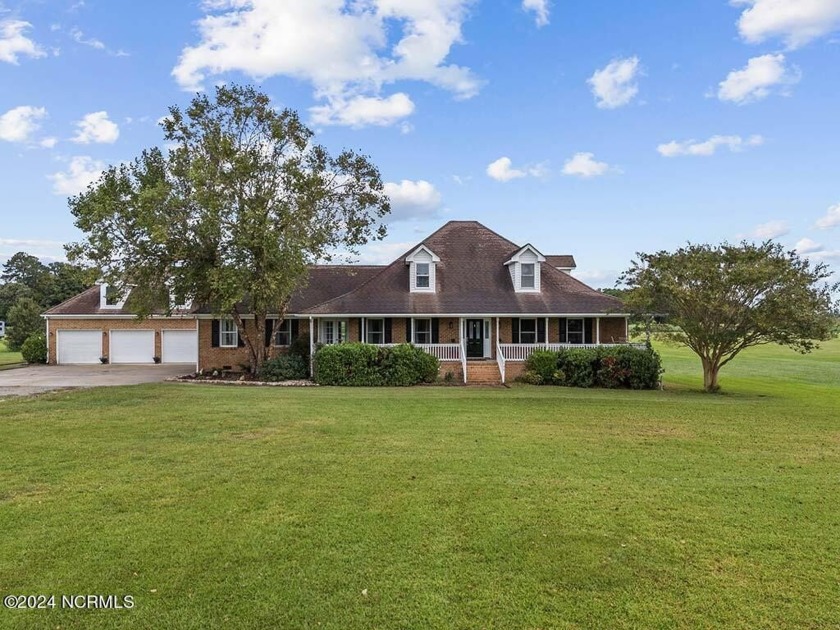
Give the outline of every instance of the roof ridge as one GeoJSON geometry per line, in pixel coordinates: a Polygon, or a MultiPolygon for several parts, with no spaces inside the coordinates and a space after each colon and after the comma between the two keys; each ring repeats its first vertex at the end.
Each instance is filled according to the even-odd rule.
{"type": "MultiPolygon", "coordinates": [[[[373,274],[370,278],[348,291],[323,302],[316,304],[304,309],[304,313],[344,297],[351,294],[365,286],[373,280],[377,278],[398,261],[398,260],[390,264],[383,266],[379,273],[373,274]]],[[[379,266],[371,266],[375,268],[379,266]]]]}

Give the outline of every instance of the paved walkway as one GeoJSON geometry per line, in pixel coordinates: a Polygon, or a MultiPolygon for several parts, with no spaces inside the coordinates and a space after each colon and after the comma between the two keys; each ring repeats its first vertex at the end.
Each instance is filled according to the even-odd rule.
{"type": "Polygon", "coordinates": [[[57,389],[69,388],[129,385],[161,381],[174,376],[194,372],[194,364],[184,365],[111,365],[31,366],[0,371],[0,397],[16,395],[29,395],[57,389]]]}

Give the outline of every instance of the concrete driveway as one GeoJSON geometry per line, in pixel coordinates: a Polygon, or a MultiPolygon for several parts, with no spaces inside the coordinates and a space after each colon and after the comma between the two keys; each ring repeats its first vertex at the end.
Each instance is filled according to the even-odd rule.
{"type": "Polygon", "coordinates": [[[0,397],[16,395],[28,395],[57,389],[128,385],[162,381],[171,377],[194,372],[195,368],[194,364],[177,365],[94,365],[30,366],[0,371],[0,397]]]}

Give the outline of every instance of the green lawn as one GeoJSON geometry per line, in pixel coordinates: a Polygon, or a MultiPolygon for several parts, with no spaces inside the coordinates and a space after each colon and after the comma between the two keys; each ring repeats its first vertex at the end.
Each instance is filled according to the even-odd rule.
{"type": "Polygon", "coordinates": [[[702,395],[699,362],[680,350],[663,349],[668,374],[663,392],[592,391],[523,387],[509,389],[425,388],[390,390],[218,388],[168,384],[89,390],[0,403],[0,594],[132,594],[137,604],[131,611],[0,611],[0,627],[289,628],[553,628],[840,627],[840,341],[809,357],[770,348],[751,351],[722,373],[723,395],[702,395]]]}
{"type": "Polygon", "coordinates": [[[20,353],[10,351],[4,341],[0,339],[0,368],[7,365],[14,364],[22,362],[22,358],[20,353]]]}

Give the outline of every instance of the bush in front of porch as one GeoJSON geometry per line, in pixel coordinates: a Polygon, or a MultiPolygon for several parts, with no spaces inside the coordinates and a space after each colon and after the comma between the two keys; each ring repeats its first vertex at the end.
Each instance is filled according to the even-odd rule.
{"type": "Polygon", "coordinates": [[[609,347],[562,349],[557,351],[543,350],[535,350],[525,362],[525,372],[520,380],[526,383],[541,385],[560,385],[587,388],[592,387],[642,389],[657,389],[663,371],[660,357],[652,348],[640,349],[629,346],[609,347]]]}
{"type": "Polygon", "coordinates": [[[406,386],[434,382],[438,376],[439,362],[437,358],[410,344],[400,344],[395,346],[385,347],[361,343],[343,343],[323,346],[316,351],[314,362],[314,378],[319,385],[350,386],[406,386]]]}

